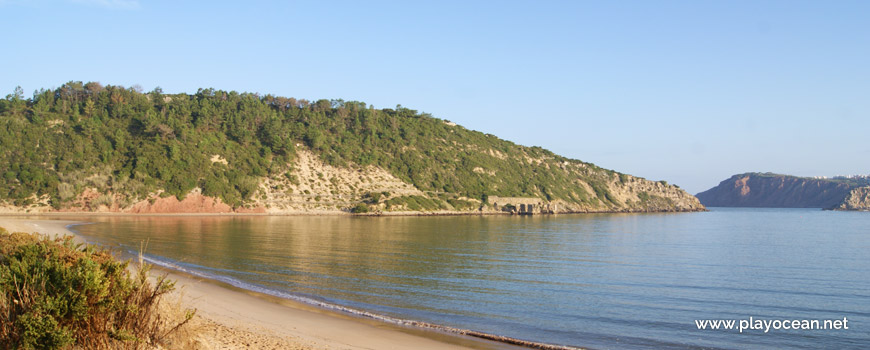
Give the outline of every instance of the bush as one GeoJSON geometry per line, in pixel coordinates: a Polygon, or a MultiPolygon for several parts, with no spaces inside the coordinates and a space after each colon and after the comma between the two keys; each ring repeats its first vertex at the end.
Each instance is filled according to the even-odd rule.
{"type": "Polygon", "coordinates": [[[359,203],[351,209],[352,214],[353,213],[368,213],[370,210],[369,206],[363,203],[359,203]]]}
{"type": "Polygon", "coordinates": [[[10,348],[35,349],[84,348],[88,349],[129,348],[137,349],[158,346],[170,334],[193,318],[193,312],[188,310],[181,321],[173,322],[157,311],[160,299],[174,289],[174,283],[161,277],[153,283],[148,280],[149,265],[141,264],[135,275],[126,268],[129,263],[116,261],[108,251],[93,246],[73,243],[71,236],[52,240],[25,233],[9,234],[0,228],[0,343],[10,348]]]}
{"type": "Polygon", "coordinates": [[[95,208],[97,208],[102,205],[104,205],[108,207],[111,207],[114,202],[114,199],[112,195],[108,194],[103,194],[98,197],[92,201],[91,205],[95,208]]]}
{"type": "Polygon", "coordinates": [[[299,180],[297,176],[288,171],[288,172],[285,173],[285,177],[294,185],[298,185],[300,184],[299,180]]]}
{"type": "Polygon", "coordinates": [[[58,183],[58,198],[62,201],[66,201],[73,198],[76,195],[74,186],[70,184],[66,183],[58,183]]]}
{"type": "Polygon", "coordinates": [[[392,198],[386,201],[385,202],[387,210],[410,210],[414,211],[427,210],[441,210],[448,209],[446,202],[439,199],[432,199],[416,195],[409,196],[404,196],[392,198]]]}
{"type": "Polygon", "coordinates": [[[368,203],[373,204],[378,204],[382,196],[382,193],[378,192],[370,192],[364,196],[364,200],[368,203]]]}
{"type": "Polygon", "coordinates": [[[449,204],[456,210],[464,210],[473,209],[476,207],[475,203],[469,201],[456,199],[448,199],[447,202],[449,204]]]}
{"type": "Polygon", "coordinates": [[[638,193],[638,197],[641,203],[645,203],[649,201],[650,200],[650,196],[648,192],[644,191],[638,193]]]}

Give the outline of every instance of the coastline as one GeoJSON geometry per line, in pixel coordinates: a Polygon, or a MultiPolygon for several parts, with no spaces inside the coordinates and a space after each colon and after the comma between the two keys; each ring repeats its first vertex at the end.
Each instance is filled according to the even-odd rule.
{"type": "Polygon", "coordinates": [[[705,207],[694,209],[652,210],[599,210],[565,211],[553,213],[520,214],[503,211],[488,210],[484,211],[401,211],[358,213],[353,213],[337,210],[305,211],[246,212],[177,212],[155,213],[142,213],[115,211],[14,211],[0,206],[0,218],[7,217],[73,217],[106,216],[337,216],[354,217],[417,216],[502,216],[507,215],[530,216],[548,216],[586,214],[629,214],[684,213],[705,212],[710,211],[705,207]]]}
{"type": "MultiPolygon", "coordinates": [[[[419,322],[378,317],[361,311],[317,306],[242,289],[223,283],[155,266],[155,275],[166,275],[176,283],[177,288],[169,302],[177,301],[178,307],[196,309],[196,315],[190,326],[195,338],[196,349],[397,349],[411,348],[427,350],[446,349],[520,349],[532,347],[546,349],[574,349],[569,347],[550,346],[493,335],[419,322]]],[[[36,232],[52,238],[70,234],[78,244],[86,242],[68,227],[87,223],[82,221],[41,218],[37,219],[23,218],[34,214],[0,214],[0,226],[11,232],[36,232]]],[[[36,216],[56,215],[44,213],[36,216]]],[[[71,216],[80,214],[59,215],[71,216]]]]}

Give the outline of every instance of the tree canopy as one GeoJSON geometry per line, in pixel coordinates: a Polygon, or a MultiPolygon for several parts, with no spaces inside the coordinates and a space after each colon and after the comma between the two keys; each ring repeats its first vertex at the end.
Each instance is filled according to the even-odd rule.
{"type": "Polygon", "coordinates": [[[322,99],[317,101],[201,88],[194,94],[166,94],[159,88],[143,93],[139,89],[71,81],[54,90],[38,90],[27,100],[19,88],[0,102],[0,200],[23,206],[46,196],[54,207],[62,208],[89,186],[121,194],[129,201],[140,200],[159,190],[181,198],[196,186],[206,195],[218,197],[237,207],[254,197],[262,177],[282,174],[293,162],[297,146],[309,149],[330,165],[341,166],[350,163],[381,166],[400,179],[424,191],[457,194],[479,199],[488,195],[536,197],[588,204],[607,197],[588,193],[576,184],[577,178],[593,185],[615,174],[590,164],[562,157],[539,147],[525,147],[403,107],[375,109],[364,102],[322,99]],[[216,155],[227,162],[213,162],[216,155]]]}

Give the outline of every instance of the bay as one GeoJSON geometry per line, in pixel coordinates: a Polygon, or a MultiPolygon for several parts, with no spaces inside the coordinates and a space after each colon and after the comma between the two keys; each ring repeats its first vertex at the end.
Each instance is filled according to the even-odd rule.
{"type": "Polygon", "coordinates": [[[88,240],[134,254],[147,241],[146,257],[152,262],[269,294],[324,302],[399,318],[421,321],[547,343],[605,349],[779,348],[867,348],[870,342],[870,213],[821,211],[816,209],[757,209],[711,208],[711,212],[667,214],[597,214],[542,216],[365,217],[197,216],[140,216],[92,217],[84,220],[94,223],[73,228],[88,240]],[[848,319],[849,330],[698,330],[695,320],[718,319],[746,320],[848,319]]]}

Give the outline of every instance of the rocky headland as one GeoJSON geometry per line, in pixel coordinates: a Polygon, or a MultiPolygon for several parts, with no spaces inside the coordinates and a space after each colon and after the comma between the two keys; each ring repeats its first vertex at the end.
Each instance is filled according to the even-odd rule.
{"type": "Polygon", "coordinates": [[[735,175],[723,181],[719,185],[696,195],[703,205],[713,207],[760,207],[783,208],[817,208],[841,210],[865,210],[870,209],[870,200],[867,196],[869,188],[859,181],[852,181],[845,179],[829,179],[811,178],[769,173],[745,173],[735,175]]]}

